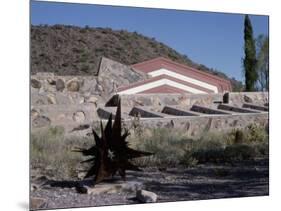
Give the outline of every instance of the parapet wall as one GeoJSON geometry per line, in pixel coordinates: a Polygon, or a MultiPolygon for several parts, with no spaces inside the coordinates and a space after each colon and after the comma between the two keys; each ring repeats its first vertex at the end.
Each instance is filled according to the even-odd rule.
{"type": "MultiPolygon", "coordinates": [[[[268,113],[257,113],[255,114],[233,115],[200,116],[191,116],[183,118],[165,118],[161,119],[157,118],[143,119],[140,122],[140,126],[145,129],[164,128],[176,128],[183,132],[189,136],[196,136],[206,132],[223,132],[230,131],[234,129],[242,129],[252,124],[266,128],[268,127],[268,113]]],[[[128,120],[124,122],[127,128],[133,128],[134,121],[128,120]]]]}
{"type": "Polygon", "coordinates": [[[263,106],[266,104],[268,105],[269,101],[269,97],[268,92],[232,92],[228,93],[229,97],[229,101],[228,103],[236,106],[240,106],[245,103],[250,103],[258,105],[263,106]]]}
{"type": "Polygon", "coordinates": [[[117,106],[117,102],[119,97],[121,100],[121,105],[125,107],[144,106],[148,106],[153,107],[157,110],[158,107],[162,107],[166,105],[184,107],[189,107],[195,104],[200,105],[213,105],[211,104],[222,102],[223,96],[223,94],[219,93],[217,94],[146,94],[124,95],[115,95],[110,99],[106,105],[107,106],[117,106]]]}

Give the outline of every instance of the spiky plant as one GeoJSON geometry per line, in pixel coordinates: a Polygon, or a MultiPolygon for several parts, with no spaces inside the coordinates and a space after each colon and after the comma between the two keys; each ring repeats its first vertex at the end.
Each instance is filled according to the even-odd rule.
{"type": "Polygon", "coordinates": [[[124,134],[122,134],[121,119],[121,104],[119,99],[115,119],[112,126],[112,113],[110,116],[106,125],[105,129],[103,129],[102,121],[100,124],[101,130],[101,136],[100,138],[94,129],[92,130],[96,144],[88,149],[84,149],[78,148],[73,151],[80,152],[85,156],[92,156],[92,158],[81,162],[89,162],[93,164],[90,168],[84,178],[94,176],[94,184],[101,182],[105,179],[113,176],[117,173],[121,176],[123,180],[126,180],[126,170],[131,170],[140,171],[140,169],[128,160],[139,157],[152,155],[152,153],[140,151],[129,148],[128,143],[126,139],[130,134],[128,130],[125,130],[124,134]]]}

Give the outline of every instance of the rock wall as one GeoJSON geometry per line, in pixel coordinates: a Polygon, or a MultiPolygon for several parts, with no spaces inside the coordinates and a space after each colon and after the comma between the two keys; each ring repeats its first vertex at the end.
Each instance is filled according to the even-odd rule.
{"type": "MultiPolygon", "coordinates": [[[[102,58],[97,76],[61,76],[50,73],[39,73],[31,76],[31,122],[32,130],[39,128],[51,126],[64,126],[66,133],[72,134],[73,131],[81,131],[80,135],[85,135],[89,132],[91,125],[101,121],[97,111],[104,109],[106,110],[117,105],[118,99],[121,98],[122,108],[122,116],[129,125],[133,118],[128,113],[136,106],[148,109],[155,112],[161,112],[164,106],[174,106],[185,109],[189,108],[193,105],[197,105],[216,108],[218,104],[227,100],[230,105],[234,105],[240,106],[244,103],[250,103],[258,105],[263,105],[268,103],[268,93],[258,92],[245,93],[211,94],[159,94],[115,95],[117,87],[145,79],[147,76],[134,70],[129,67],[105,58],[102,58]]],[[[185,128],[192,135],[199,133],[206,129],[211,130],[225,130],[236,127],[244,127],[248,124],[256,122],[259,124],[266,124],[268,121],[268,113],[262,113],[260,114],[254,114],[220,115],[188,117],[158,118],[149,118],[141,120],[143,126],[148,128],[163,127],[170,127],[185,128]]],[[[116,107],[111,109],[113,111],[116,107]]]]}
{"type": "MultiPolygon", "coordinates": [[[[185,133],[190,136],[196,136],[201,134],[205,132],[220,132],[225,131],[223,132],[229,131],[233,129],[242,129],[246,127],[251,124],[255,124],[262,127],[267,128],[268,126],[268,113],[255,113],[257,114],[227,115],[201,116],[191,116],[183,118],[165,118],[159,119],[161,118],[156,118],[142,119],[139,124],[143,129],[150,130],[156,128],[175,128],[185,133]]],[[[124,122],[127,128],[133,128],[133,124],[136,124],[132,121],[128,120],[124,122]]]]}
{"type": "Polygon", "coordinates": [[[244,103],[250,103],[263,106],[269,103],[269,97],[268,92],[230,92],[229,94],[228,92],[229,104],[231,104],[236,106],[240,106],[244,103]]]}
{"type": "Polygon", "coordinates": [[[96,111],[99,106],[104,106],[105,102],[114,94],[117,87],[138,81],[147,78],[144,74],[133,70],[128,66],[119,63],[103,57],[100,62],[99,71],[97,76],[61,76],[50,73],[37,73],[36,75],[32,75],[30,83],[31,101],[31,124],[33,128],[42,127],[50,125],[62,125],[67,128],[70,128],[77,124],[88,123],[99,119],[96,111]]]}
{"type": "Polygon", "coordinates": [[[109,106],[115,106],[117,105],[118,97],[119,99],[120,97],[122,106],[127,107],[141,106],[145,106],[154,107],[156,111],[158,107],[162,107],[166,105],[184,107],[189,107],[195,104],[200,105],[211,105],[220,102],[222,102],[223,94],[219,93],[217,94],[148,94],[126,95],[115,95],[110,99],[106,105],[109,106]]]}

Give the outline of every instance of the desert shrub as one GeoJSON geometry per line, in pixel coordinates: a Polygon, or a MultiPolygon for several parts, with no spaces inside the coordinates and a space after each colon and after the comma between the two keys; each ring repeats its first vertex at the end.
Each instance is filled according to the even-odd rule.
{"type": "Polygon", "coordinates": [[[257,149],[256,150],[260,155],[261,156],[268,156],[269,154],[269,143],[267,142],[261,142],[263,143],[259,143],[253,146],[257,149]]]}
{"type": "Polygon", "coordinates": [[[38,131],[31,134],[30,144],[31,162],[31,167],[35,168],[40,170],[42,174],[46,174],[57,178],[64,179],[68,179],[76,177],[78,172],[77,171],[79,163],[82,159],[80,153],[71,152],[74,146],[80,147],[89,146],[94,141],[90,138],[76,138],[78,137],[67,138],[64,136],[64,132],[63,128],[59,127],[50,127],[49,129],[43,130],[38,131]]]}
{"type": "Polygon", "coordinates": [[[255,158],[257,155],[257,153],[254,147],[250,145],[244,144],[235,144],[233,145],[227,146],[224,151],[224,160],[227,161],[236,161],[247,160],[255,158]]]}
{"type": "Polygon", "coordinates": [[[262,142],[267,140],[268,139],[268,135],[266,131],[263,127],[258,126],[255,124],[250,124],[246,129],[247,137],[246,137],[248,142],[262,142]]]}
{"type": "MultiPolygon", "coordinates": [[[[144,128],[142,128],[138,131],[139,126],[138,121],[134,121],[136,127],[135,131],[130,139],[136,148],[155,153],[155,155],[137,160],[139,165],[148,166],[173,166],[181,164],[187,167],[191,167],[196,165],[199,163],[210,163],[208,162],[220,163],[245,160],[254,159],[259,157],[268,155],[268,139],[261,141],[266,136],[260,135],[255,132],[249,133],[249,129],[236,129],[227,133],[209,132],[204,133],[199,137],[191,139],[182,131],[175,129],[163,128],[150,130],[152,134],[148,134],[144,128]],[[247,139],[251,133],[250,137],[256,137],[255,142],[253,138],[247,139]]],[[[263,134],[262,127],[259,133],[263,134]]]]}
{"type": "Polygon", "coordinates": [[[81,68],[81,71],[85,72],[89,72],[90,68],[90,66],[86,64],[83,64],[81,68]]]}
{"type": "Polygon", "coordinates": [[[193,150],[188,150],[187,148],[184,153],[180,160],[180,164],[184,165],[186,167],[193,167],[197,165],[198,163],[198,161],[195,157],[192,151],[193,150]]]}
{"type": "Polygon", "coordinates": [[[151,156],[135,160],[139,165],[146,165],[153,166],[151,165],[164,166],[174,166],[180,163],[181,159],[185,152],[185,147],[186,141],[183,136],[182,133],[178,133],[178,131],[170,129],[164,128],[157,129],[153,129],[151,133],[148,137],[141,137],[140,140],[137,140],[138,143],[134,145],[140,150],[156,153],[152,156],[151,156]]]}

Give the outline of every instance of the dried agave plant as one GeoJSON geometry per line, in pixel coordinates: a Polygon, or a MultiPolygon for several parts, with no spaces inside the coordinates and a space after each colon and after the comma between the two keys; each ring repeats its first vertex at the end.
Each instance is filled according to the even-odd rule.
{"type": "Polygon", "coordinates": [[[94,175],[94,184],[101,182],[105,179],[113,176],[117,173],[121,176],[123,180],[126,180],[126,170],[130,170],[141,171],[138,167],[132,164],[129,160],[135,158],[139,157],[152,155],[154,153],[140,151],[129,148],[126,139],[130,134],[128,130],[125,130],[124,134],[122,134],[121,119],[121,104],[119,99],[115,119],[112,126],[112,113],[110,116],[104,130],[103,127],[102,122],[100,123],[101,131],[101,136],[100,138],[94,129],[92,130],[96,144],[92,148],[86,149],[77,148],[73,151],[80,152],[85,156],[91,156],[93,157],[81,163],[89,162],[93,164],[90,168],[85,176],[86,179],[94,175]]]}

